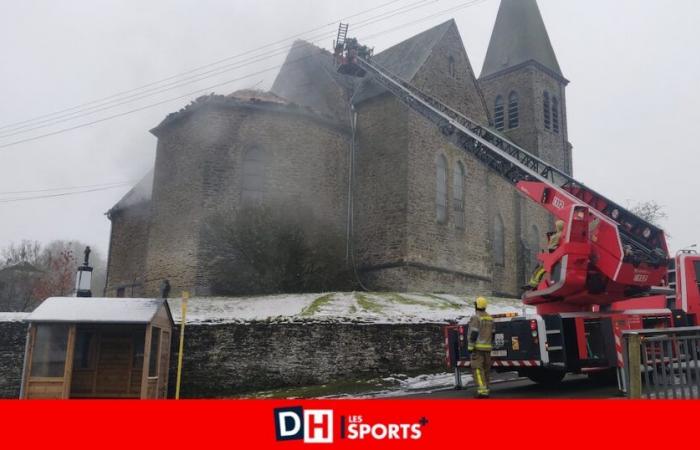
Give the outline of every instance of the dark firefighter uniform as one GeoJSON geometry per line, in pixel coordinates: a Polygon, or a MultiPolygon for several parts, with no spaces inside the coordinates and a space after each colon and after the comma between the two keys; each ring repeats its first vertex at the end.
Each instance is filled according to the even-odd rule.
{"type": "Polygon", "coordinates": [[[468,348],[471,358],[471,366],[472,372],[477,388],[476,397],[489,397],[489,391],[492,343],[493,333],[493,318],[486,312],[487,300],[482,297],[478,297],[475,303],[476,312],[470,319],[468,327],[468,348]]]}

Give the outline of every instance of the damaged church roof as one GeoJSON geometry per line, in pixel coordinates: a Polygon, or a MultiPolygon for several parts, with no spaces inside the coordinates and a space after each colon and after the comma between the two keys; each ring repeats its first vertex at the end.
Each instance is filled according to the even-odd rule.
{"type": "Polygon", "coordinates": [[[353,77],[338,73],[335,64],[333,55],[328,51],[313,44],[302,40],[295,40],[271,88],[272,92],[297,103],[305,105],[321,113],[334,117],[338,120],[343,122],[347,121],[347,92],[351,92],[358,81],[353,77]]]}
{"type": "MultiPolygon", "coordinates": [[[[372,61],[405,81],[410,82],[429,57],[434,48],[440,41],[451,27],[456,26],[454,18],[418,34],[391,47],[373,56],[372,61]]],[[[363,81],[354,97],[354,102],[358,103],[385,92],[385,89],[380,86],[369,77],[363,81]]]]}
{"type": "Polygon", "coordinates": [[[273,93],[272,92],[254,89],[241,89],[227,95],[227,97],[247,101],[260,101],[281,104],[288,104],[289,101],[273,93]]]}
{"type": "Polygon", "coordinates": [[[154,171],[152,168],[141,180],[110,209],[107,213],[108,216],[116,212],[131,206],[150,201],[152,193],[154,176],[154,171]]]}
{"type": "Polygon", "coordinates": [[[289,101],[285,98],[271,92],[244,89],[227,95],[213,94],[200,96],[179,110],[168,114],[157,126],[149,131],[157,137],[161,131],[189,116],[201,110],[208,108],[246,108],[306,115],[314,118],[323,122],[330,122],[337,127],[337,122],[334,118],[308,107],[289,101]]]}

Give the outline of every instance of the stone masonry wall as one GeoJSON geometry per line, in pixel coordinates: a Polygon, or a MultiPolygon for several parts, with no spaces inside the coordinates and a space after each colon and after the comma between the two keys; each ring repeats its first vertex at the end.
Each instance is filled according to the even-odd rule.
{"type": "Polygon", "coordinates": [[[446,32],[441,40],[433,49],[429,57],[410,82],[425,93],[434,97],[479,123],[488,124],[488,112],[477,81],[457,28],[454,24],[446,32]],[[450,72],[450,59],[453,63],[453,73],[450,72]]]}
{"type": "MultiPolygon", "coordinates": [[[[124,296],[135,297],[143,296],[143,288],[148,235],[148,228],[150,216],[150,202],[145,202],[137,205],[133,205],[115,212],[111,215],[112,229],[110,239],[110,251],[108,265],[108,277],[107,296],[117,296],[117,288],[124,288],[124,296]]],[[[98,292],[93,294],[102,296],[102,292],[98,292]]]]}
{"type": "Polygon", "coordinates": [[[565,172],[571,172],[571,147],[568,140],[565,93],[565,85],[548,74],[534,66],[530,65],[522,68],[486,78],[479,81],[487,104],[493,118],[493,111],[496,97],[500,95],[504,99],[505,107],[505,128],[504,133],[511,139],[526,150],[553,164],[565,172]],[[543,98],[545,89],[549,92],[551,96],[556,96],[560,107],[559,119],[560,123],[560,133],[555,133],[544,128],[544,119],[543,98]],[[519,99],[519,127],[512,129],[508,128],[508,112],[507,107],[508,97],[511,91],[517,91],[519,99]]]}
{"type": "MultiPolygon", "coordinates": [[[[399,324],[279,323],[253,322],[255,323],[188,326],[186,333],[181,395],[185,397],[223,397],[251,391],[284,387],[313,385],[375,377],[417,371],[434,371],[443,369],[445,365],[441,324],[399,324]]],[[[172,360],[173,367],[176,359],[176,350],[172,360]]]]}
{"type": "Polygon", "coordinates": [[[198,261],[202,228],[211,213],[236,211],[240,204],[242,181],[242,166],[245,152],[256,148],[262,153],[264,178],[263,199],[284,200],[311,207],[317,219],[342,234],[346,224],[349,138],[343,125],[315,117],[300,107],[234,103],[210,106],[206,105],[158,131],[159,141],[156,162],[153,195],[153,214],[148,245],[146,295],[155,295],[162,279],[169,278],[173,291],[188,289],[203,294],[207,293],[206,279],[198,261]]]}
{"type": "MultiPolygon", "coordinates": [[[[407,197],[407,108],[387,93],[358,105],[357,146],[355,158],[354,205],[354,241],[356,262],[363,271],[374,270],[378,266],[400,262],[405,259],[407,197]]],[[[402,289],[400,284],[392,289],[402,289]]]]}
{"type": "Polygon", "coordinates": [[[0,399],[19,399],[25,345],[26,341],[26,337],[27,325],[22,322],[0,322],[0,399]]]}
{"type": "Polygon", "coordinates": [[[413,278],[412,284],[426,285],[428,280],[444,279],[448,270],[454,278],[445,285],[425,286],[429,290],[438,290],[456,293],[469,292],[491,280],[491,249],[489,245],[489,194],[486,168],[470,155],[447,142],[439,131],[427,120],[414,113],[410,117],[409,177],[408,252],[408,260],[428,267],[443,274],[440,278],[424,272],[421,282],[413,278]],[[436,209],[436,194],[437,160],[441,154],[447,161],[447,222],[438,223],[436,209]],[[463,186],[464,206],[464,228],[459,227],[455,218],[458,213],[454,208],[456,170],[460,165],[464,169],[463,186]]]}

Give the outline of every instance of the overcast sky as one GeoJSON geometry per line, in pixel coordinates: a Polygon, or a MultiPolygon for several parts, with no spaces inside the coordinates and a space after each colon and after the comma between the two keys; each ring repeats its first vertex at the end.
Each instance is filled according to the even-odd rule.
{"type": "MultiPolygon", "coordinates": [[[[199,89],[222,94],[249,87],[270,88],[289,40],[201,70],[205,72],[227,64],[224,72],[196,82],[171,77],[302,33],[316,44],[330,49],[337,20],[390,2],[379,0],[332,1],[328,0],[113,1],[103,0],[61,1],[3,0],[0,23],[0,127],[98,100],[164,79],[168,80],[102,106],[93,102],[94,114],[50,117],[22,125],[26,128],[0,128],[0,247],[19,240],[79,239],[107,252],[110,225],[104,213],[130,189],[126,186],[76,195],[10,202],[6,199],[29,196],[55,195],[63,190],[16,194],[11,192],[135,182],[147,172],[154,162],[156,140],[149,132],[167,113],[177,110],[201,94],[189,94],[199,89]],[[181,96],[175,100],[93,125],[24,143],[3,147],[14,142],[105,118],[181,96]]],[[[567,89],[569,136],[574,148],[574,169],[576,178],[619,202],[655,200],[665,207],[669,217],[663,225],[670,234],[673,250],[700,241],[700,215],[696,210],[699,188],[696,131],[700,123],[700,37],[696,28],[700,20],[700,1],[688,0],[538,0],[564,75],[572,82],[567,89]]],[[[350,35],[357,36],[378,51],[452,17],[456,20],[474,69],[479,74],[500,0],[484,0],[467,7],[468,0],[400,0],[350,19],[350,35]],[[438,16],[433,15],[460,5],[465,7],[438,16]]]]}

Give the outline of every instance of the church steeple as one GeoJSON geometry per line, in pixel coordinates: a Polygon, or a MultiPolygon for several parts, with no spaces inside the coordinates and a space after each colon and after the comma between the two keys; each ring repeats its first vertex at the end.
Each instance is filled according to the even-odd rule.
{"type": "Polygon", "coordinates": [[[537,4],[536,0],[501,0],[501,3],[480,78],[488,77],[499,72],[533,62],[538,64],[553,75],[564,79],[537,4]]]}

